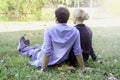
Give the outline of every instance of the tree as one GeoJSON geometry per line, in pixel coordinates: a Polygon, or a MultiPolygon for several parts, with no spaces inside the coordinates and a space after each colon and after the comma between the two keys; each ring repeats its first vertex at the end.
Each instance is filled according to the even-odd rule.
{"type": "Polygon", "coordinates": [[[0,4],[3,4],[1,5],[0,6],[0,11],[1,13],[5,13],[11,15],[15,14],[19,14],[20,18],[23,18],[20,16],[24,16],[25,19],[28,13],[29,14],[35,15],[36,19],[39,20],[40,20],[40,15],[42,7],[44,4],[44,0],[0,0],[0,4]]]}
{"type": "Polygon", "coordinates": [[[34,14],[36,16],[37,20],[40,20],[40,17],[41,9],[44,3],[44,0],[17,0],[17,9],[16,7],[17,10],[21,15],[25,15],[26,17],[26,14],[34,14]]]}
{"type": "Polygon", "coordinates": [[[14,9],[15,6],[13,5],[14,1],[15,0],[3,0],[5,1],[0,0],[0,4],[3,4],[1,5],[0,6],[0,12],[7,13],[11,10],[14,9]]]}

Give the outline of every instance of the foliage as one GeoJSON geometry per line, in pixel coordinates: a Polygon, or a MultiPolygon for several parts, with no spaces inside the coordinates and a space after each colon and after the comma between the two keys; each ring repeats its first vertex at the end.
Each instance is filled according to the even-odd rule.
{"type": "Polygon", "coordinates": [[[41,9],[43,5],[43,0],[25,0],[21,1],[23,0],[18,0],[17,3],[18,6],[17,7],[18,12],[21,14],[26,16],[28,14],[35,14],[35,15],[38,19],[39,21],[40,19],[40,17],[41,9]]]}
{"type": "Polygon", "coordinates": [[[45,13],[43,9],[46,8],[52,9],[58,7],[59,5],[63,5],[67,7],[90,7],[90,4],[94,5],[92,6],[99,5],[97,4],[101,1],[97,0],[92,0],[93,2],[94,3],[90,3],[90,0],[0,0],[0,4],[3,4],[1,5],[0,6],[0,21],[36,21],[43,20],[43,16],[44,17],[46,21],[46,19],[48,17],[52,17],[50,16],[48,16],[51,15],[50,13],[47,17],[45,16],[47,15],[44,15],[48,12],[45,13]],[[43,14],[44,12],[45,14],[43,14]]]}
{"type": "Polygon", "coordinates": [[[93,36],[93,45],[95,52],[96,53],[98,57],[98,61],[94,62],[90,58],[86,65],[87,69],[83,70],[78,67],[76,67],[76,71],[72,73],[67,69],[66,70],[67,65],[65,64],[54,66],[48,67],[46,73],[41,74],[37,71],[39,71],[39,68],[35,68],[34,66],[30,66],[27,62],[31,60],[30,59],[20,54],[16,49],[18,42],[20,36],[25,35],[25,37],[31,41],[31,45],[33,45],[37,43],[42,44],[43,40],[43,34],[44,30],[33,31],[29,31],[11,32],[1,32],[0,35],[0,76],[0,80],[108,80],[108,79],[111,75],[118,79],[119,80],[120,78],[120,60],[119,56],[120,57],[119,53],[120,51],[119,46],[120,48],[120,35],[119,30],[120,32],[120,27],[116,27],[115,26],[111,27],[91,27],[92,30],[94,35],[93,36]]]}
{"type": "Polygon", "coordinates": [[[90,7],[90,4],[94,5],[92,6],[94,7],[98,7],[101,1],[99,0],[46,0],[46,2],[50,2],[54,4],[53,5],[57,6],[58,4],[62,4],[69,7],[90,7]],[[92,2],[93,3],[91,3],[91,2],[92,2]]]}
{"type": "Polygon", "coordinates": [[[29,14],[35,16],[37,20],[40,20],[41,14],[41,10],[44,3],[44,0],[3,0],[5,1],[0,0],[0,4],[4,4],[2,5],[0,5],[0,12],[4,14],[17,16],[21,18],[22,19],[26,18],[29,14]]]}
{"type": "Polygon", "coordinates": [[[6,13],[8,13],[6,12],[14,8],[16,6],[12,5],[14,0],[3,0],[5,1],[0,0],[0,4],[3,4],[1,5],[0,6],[0,12],[2,12],[2,11],[6,13]]]}

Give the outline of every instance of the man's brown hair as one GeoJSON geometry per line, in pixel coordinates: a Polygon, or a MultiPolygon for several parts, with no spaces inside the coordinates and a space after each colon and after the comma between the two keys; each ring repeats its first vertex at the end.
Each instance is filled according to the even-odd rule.
{"type": "Polygon", "coordinates": [[[55,16],[57,19],[58,23],[67,23],[67,22],[69,18],[69,16],[70,14],[68,9],[64,7],[60,7],[56,9],[55,12],[55,16]]]}

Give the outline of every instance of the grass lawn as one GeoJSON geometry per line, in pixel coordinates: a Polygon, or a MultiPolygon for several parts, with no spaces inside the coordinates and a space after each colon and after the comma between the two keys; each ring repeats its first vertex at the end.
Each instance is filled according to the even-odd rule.
{"type": "Polygon", "coordinates": [[[120,27],[94,27],[90,28],[92,29],[94,35],[93,38],[93,45],[95,52],[96,53],[98,57],[100,62],[97,61],[95,62],[92,61],[90,57],[89,62],[85,64],[88,68],[84,70],[83,70],[78,67],[76,67],[76,71],[72,73],[67,69],[67,65],[65,64],[60,65],[52,67],[48,67],[47,72],[42,74],[38,73],[39,69],[40,68],[37,68],[28,64],[29,63],[27,62],[31,60],[22,55],[16,50],[18,43],[19,37],[23,35],[25,35],[25,37],[31,40],[31,45],[33,45],[37,43],[42,44],[43,40],[43,34],[44,30],[36,31],[28,31],[10,32],[1,32],[0,35],[0,80],[109,80],[111,77],[112,76],[118,79],[120,79],[120,48],[120,27]]]}

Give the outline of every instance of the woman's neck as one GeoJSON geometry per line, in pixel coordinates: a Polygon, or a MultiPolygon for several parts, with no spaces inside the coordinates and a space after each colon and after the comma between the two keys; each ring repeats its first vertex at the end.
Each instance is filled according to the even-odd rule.
{"type": "Polygon", "coordinates": [[[85,24],[82,22],[76,22],[76,24],[85,24]]]}

